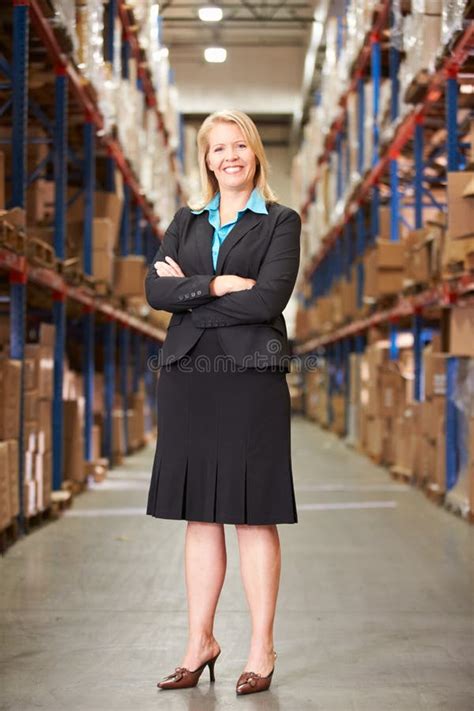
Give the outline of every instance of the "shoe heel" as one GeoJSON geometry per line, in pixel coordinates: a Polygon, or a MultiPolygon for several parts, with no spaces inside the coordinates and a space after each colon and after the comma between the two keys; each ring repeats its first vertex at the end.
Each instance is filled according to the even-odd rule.
{"type": "Polygon", "coordinates": [[[215,676],[214,671],[215,663],[217,659],[217,655],[216,657],[208,662],[209,669],[210,675],[210,682],[215,682],[215,676]]]}

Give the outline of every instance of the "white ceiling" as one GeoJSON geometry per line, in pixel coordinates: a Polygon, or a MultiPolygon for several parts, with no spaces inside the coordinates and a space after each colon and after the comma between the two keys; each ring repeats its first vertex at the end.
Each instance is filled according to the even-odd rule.
{"type": "Polygon", "coordinates": [[[179,93],[179,106],[181,113],[203,115],[222,108],[238,108],[257,117],[284,115],[290,119],[300,98],[304,63],[313,21],[314,3],[310,0],[273,0],[257,2],[242,0],[227,0],[217,3],[224,11],[224,20],[218,23],[202,23],[198,17],[198,8],[211,3],[188,0],[171,0],[159,6],[163,18],[164,42],[170,49],[170,59],[179,93]],[[221,46],[227,49],[227,61],[222,64],[209,64],[202,58],[206,46],[221,46]]]}

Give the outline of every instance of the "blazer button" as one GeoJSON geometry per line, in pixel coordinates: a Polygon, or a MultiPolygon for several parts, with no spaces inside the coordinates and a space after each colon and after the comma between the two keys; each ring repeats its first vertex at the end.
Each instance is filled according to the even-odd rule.
{"type": "Polygon", "coordinates": [[[191,297],[195,297],[196,295],[195,291],[194,293],[193,291],[191,294],[191,297]]]}
{"type": "Polygon", "coordinates": [[[188,299],[189,298],[189,294],[185,294],[185,299],[188,299]]]}
{"type": "Polygon", "coordinates": [[[201,295],[202,292],[199,290],[196,292],[198,296],[201,295]]]}
{"type": "Polygon", "coordinates": [[[179,295],[178,298],[180,301],[183,300],[183,296],[181,295],[179,295]]]}

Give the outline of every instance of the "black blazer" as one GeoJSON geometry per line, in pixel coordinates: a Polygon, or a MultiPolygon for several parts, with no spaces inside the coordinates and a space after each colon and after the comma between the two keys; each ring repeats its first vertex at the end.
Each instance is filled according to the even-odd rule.
{"type": "Polygon", "coordinates": [[[173,313],[158,361],[159,366],[178,360],[192,348],[205,328],[216,328],[221,346],[226,354],[234,357],[236,364],[250,367],[285,366],[290,358],[285,320],[282,313],[289,300],[294,287],[299,267],[301,221],[298,213],[290,208],[274,203],[267,203],[268,215],[247,211],[227,235],[219,250],[216,273],[213,268],[211,246],[214,229],[209,223],[207,210],[196,216],[188,207],[180,207],[168,228],[158,251],[149,267],[145,282],[146,297],[151,307],[173,313]],[[209,294],[209,285],[214,276],[230,274],[257,280],[253,288],[216,297],[209,294]],[[186,277],[159,277],[153,265],[157,261],[163,261],[168,255],[179,264],[186,277]]]}

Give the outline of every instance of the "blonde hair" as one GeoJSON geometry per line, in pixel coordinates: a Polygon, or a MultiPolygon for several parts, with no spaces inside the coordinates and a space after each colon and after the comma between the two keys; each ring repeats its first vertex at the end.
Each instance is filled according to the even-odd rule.
{"type": "Polygon", "coordinates": [[[199,204],[190,205],[191,209],[202,209],[214,196],[219,190],[218,182],[214,174],[208,167],[206,160],[209,148],[209,133],[217,123],[234,123],[240,128],[249,146],[256,156],[256,169],[254,179],[254,187],[258,188],[266,202],[277,202],[277,197],[268,183],[269,166],[258,130],[252,119],[242,111],[236,110],[221,110],[213,113],[204,120],[197,134],[198,158],[202,196],[199,204]]]}

